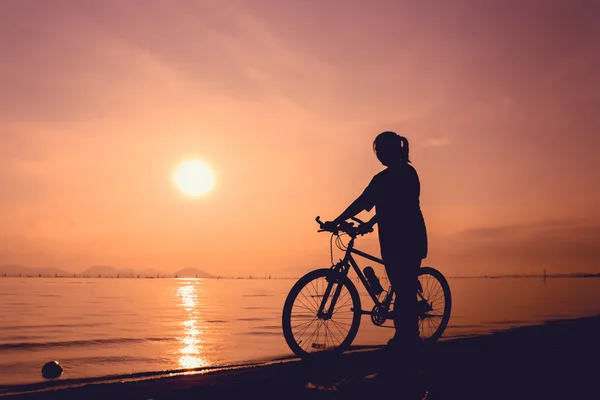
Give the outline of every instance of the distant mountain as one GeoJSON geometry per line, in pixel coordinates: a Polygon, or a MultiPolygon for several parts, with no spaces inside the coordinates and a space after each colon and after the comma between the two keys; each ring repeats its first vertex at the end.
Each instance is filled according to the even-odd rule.
{"type": "Polygon", "coordinates": [[[20,265],[0,265],[0,275],[15,276],[40,276],[44,277],[65,276],[71,276],[74,274],[55,267],[27,267],[20,265]]]}
{"type": "Polygon", "coordinates": [[[214,278],[214,276],[203,271],[195,268],[187,268],[180,270],[173,274],[169,275],[170,276],[176,276],[180,278],[196,278],[194,277],[203,278],[214,278]]]}
{"type": "Polygon", "coordinates": [[[75,276],[79,277],[102,278],[136,278],[139,276],[141,278],[171,277],[192,278],[215,278],[215,276],[196,268],[188,268],[182,269],[174,273],[167,273],[151,268],[138,271],[130,268],[118,268],[113,266],[103,265],[98,265],[92,266],[78,273],[70,272],[54,267],[28,267],[10,264],[11,265],[0,265],[0,276],[4,275],[9,276],[36,276],[49,277],[60,276],[71,277],[75,276]]]}
{"type": "Polygon", "coordinates": [[[148,268],[150,269],[146,269],[136,272],[136,278],[138,275],[142,278],[150,277],[165,276],[164,272],[159,271],[153,268],[148,268]]]}
{"type": "Polygon", "coordinates": [[[112,266],[103,266],[99,265],[90,267],[78,274],[83,276],[90,277],[117,277],[117,276],[125,278],[126,277],[133,277],[135,273],[132,269],[119,269],[112,266]]]}
{"type": "Polygon", "coordinates": [[[122,278],[131,277],[137,278],[139,274],[139,278],[154,277],[188,277],[209,278],[213,278],[213,276],[201,270],[194,268],[188,268],[180,270],[174,273],[165,273],[152,268],[136,271],[132,269],[121,269],[110,266],[94,266],[87,269],[78,275],[93,277],[116,277],[118,276],[122,278]]]}

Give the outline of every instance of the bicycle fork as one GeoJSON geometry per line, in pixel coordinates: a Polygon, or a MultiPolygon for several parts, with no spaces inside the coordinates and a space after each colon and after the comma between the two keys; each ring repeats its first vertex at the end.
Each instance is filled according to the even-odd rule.
{"type": "Polygon", "coordinates": [[[339,276],[336,278],[327,278],[328,284],[318,311],[317,314],[318,317],[324,320],[328,320],[332,318],[334,308],[340,295],[342,286],[339,282],[340,278],[339,276]],[[325,311],[326,306],[328,299],[331,294],[333,285],[337,283],[337,285],[327,311],[325,311]]]}

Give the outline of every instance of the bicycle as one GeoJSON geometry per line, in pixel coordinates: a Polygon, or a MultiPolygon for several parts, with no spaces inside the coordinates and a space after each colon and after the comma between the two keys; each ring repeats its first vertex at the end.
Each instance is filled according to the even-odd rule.
{"type": "MultiPolygon", "coordinates": [[[[394,293],[391,287],[386,291],[375,281],[371,282],[373,275],[365,276],[352,255],[357,255],[383,265],[382,260],[353,247],[356,238],[372,231],[364,228],[364,222],[357,218],[351,218],[358,226],[346,221],[333,230],[326,228],[318,216],[316,220],[320,226],[319,232],[327,231],[331,233],[331,244],[336,236],[337,247],[345,251],[345,256],[338,263],[333,264],[333,246],[331,245],[332,263],[331,267],[311,271],[298,280],[289,292],[284,305],[282,316],[282,326],[285,339],[291,350],[299,357],[306,359],[318,353],[342,353],[349,348],[357,333],[363,315],[370,315],[373,324],[380,327],[389,319],[394,319],[390,310],[393,304],[394,293]],[[360,297],[357,289],[348,276],[352,266],[374,303],[371,311],[362,310],[360,297]],[[351,238],[345,248],[340,238],[346,234],[351,238]],[[316,323],[315,331],[309,330],[316,323]]],[[[421,267],[418,276],[417,304],[419,324],[419,336],[423,344],[433,343],[441,337],[449,322],[452,301],[448,282],[440,272],[430,267],[421,267]]]]}

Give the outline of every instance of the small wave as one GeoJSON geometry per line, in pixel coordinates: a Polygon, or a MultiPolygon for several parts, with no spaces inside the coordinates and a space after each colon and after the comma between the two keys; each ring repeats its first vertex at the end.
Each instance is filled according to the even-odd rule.
{"type": "Polygon", "coordinates": [[[263,318],[239,318],[238,321],[265,321],[269,319],[263,318]]]}
{"type": "Polygon", "coordinates": [[[282,334],[281,332],[261,331],[251,331],[247,332],[243,332],[235,333],[235,335],[258,335],[277,336],[282,336],[282,334]]]}
{"type": "Polygon", "coordinates": [[[443,340],[455,339],[472,338],[477,337],[480,335],[476,333],[467,333],[465,334],[458,334],[450,335],[444,338],[443,340]]]}
{"type": "Polygon", "coordinates": [[[450,325],[449,323],[448,328],[480,328],[480,326],[476,325],[463,325],[455,324],[457,325],[451,324],[450,325]]]}
{"type": "Polygon", "coordinates": [[[0,326],[0,331],[23,330],[36,329],[61,328],[84,327],[95,327],[111,325],[111,322],[107,322],[103,323],[89,323],[67,324],[57,324],[35,325],[26,325],[4,326],[0,326]]]}
{"type": "Polygon", "coordinates": [[[156,338],[126,338],[108,339],[86,340],[63,341],[55,342],[40,342],[18,343],[8,343],[0,344],[0,350],[12,350],[16,349],[27,350],[34,350],[42,348],[54,348],[77,347],[85,347],[101,345],[109,345],[130,343],[151,342],[171,341],[176,340],[173,338],[158,337],[156,338]]]}
{"type": "Polygon", "coordinates": [[[81,361],[85,363],[96,363],[100,364],[117,363],[147,363],[149,364],[154,363],[158,360],[156,358],[146,357],[119,356],[92,356],[94,357],[79,358],[65,359],[64,364],[75,361],[81,361]]]}
{"type": "Polygon", "coordinates": [[[2,337],[3,340],[8,341],[22,341],[38,339],[42,339],[45,337],[43,336],[31,336],[13,335],[8,335],[10,336],[6,336],[2,337]]]}
{"type": "Polygon", "coordinates": [[[524,322],[525,321],[513,320],[507,320],[505,321],[493,321],[483,322],[483,324],[488,325],[495,325],[514,324],[523,324],[524,322]]]}

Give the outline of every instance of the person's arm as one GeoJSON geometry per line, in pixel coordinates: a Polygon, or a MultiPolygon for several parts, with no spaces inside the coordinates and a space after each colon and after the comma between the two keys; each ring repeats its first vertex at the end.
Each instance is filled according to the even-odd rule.
{"type": "Polygon", "coordinates": [[[371,228],[378,222],[377,214],[375,214],[370,220],[365,223],[365,224],[371,228]]]}
{"type": "Polygon", "coordinates": [[[356,215],[366,209],[362,196],[358,197],[349,207],[336,218],[332,221],[337,224],[338,224],[356,215]]]}
{"type": "Polygon", "coordinates": [[[359,197],[343,212],[336,218],[334,219],[334,223],[338,224],[356,215],[364,210],[369,211],[372,209],[375,204],[376,192],[376,184],[374,178],[367,187],[359,197]]]}

